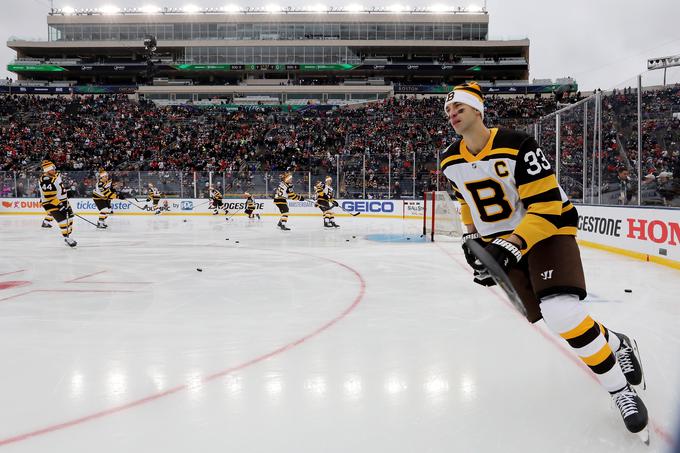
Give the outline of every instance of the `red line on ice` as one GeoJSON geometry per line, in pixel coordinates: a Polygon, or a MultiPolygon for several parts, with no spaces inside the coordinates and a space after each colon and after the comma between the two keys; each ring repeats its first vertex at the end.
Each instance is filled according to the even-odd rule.
{"type": "Polygon", "coordinates": [[[70,280],[64,282],[66,283],[71,283],[96,275],[107,272],[105,271],[107,270],[104,270],[89,274],[70,280]]]}
{"type": "MultiPolygon", "coordinates": [[[[331,262],[351,272],[357,277],[359,284],[359,292],[351,304],[337,316],[306,335],[296,340],[267,353],[240,364],[202,378],[202,382],[208,382],[248,367],[290,350],[328,329],[351,313],[363,299],[366,287],[366,283],[362,275],[356,270],[340,262],[327,258],[296,252],[291,253],[310,256],[331,262]]],[[[0,446],[14,443],[26,440],[30,438],[46,434],[78,425],[151,402],[187,389],[190,384],[184,384],[125,404],[61,423],[52,425],[36,430],[6,438],[0,440],[0,446]]]]}
{"type": "Polygon", "coordinates": [[[29,281],[3,281],[1,282],[0,283],[0,290],[14,288],[31,284],[31,282],[29,281]]]}

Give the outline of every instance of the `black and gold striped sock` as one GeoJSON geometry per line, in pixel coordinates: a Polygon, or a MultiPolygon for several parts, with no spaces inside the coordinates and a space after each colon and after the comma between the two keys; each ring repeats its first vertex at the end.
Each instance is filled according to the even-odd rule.
{"type": "Polygon", "coordinates": [[[549,328],[564,338],[579,357],[593,372],[603,387],[611,393],[619,391],[627,385],[625,377],[605,336],[608,331],[591,317],[576,295],[562,294],[542,300],[540,307],[545,321],[549,328]]]}

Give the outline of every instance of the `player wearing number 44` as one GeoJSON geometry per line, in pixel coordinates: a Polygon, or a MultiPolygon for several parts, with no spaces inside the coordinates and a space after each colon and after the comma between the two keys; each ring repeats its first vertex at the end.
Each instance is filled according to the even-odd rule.
{"type": "MultiPolygon", "coordinates": [[[[483,245],[507,274],[527,311],[529,322],[536,322],[542,318],[551,330],[565,339],[574,351],[590,368],[604,388],[611,394],[627,428],[648,442],[647,409],[631,385],[641,385],[643,377],[636,344],[625,335],[614,332],[592,318],[582,301],[586,296],[585,280],[578,246],[575,239],[578,218],[576,210],[558,184],[550,164],[534,139],[526,134],[506,129],[488,128],[484,125],[484,100],[479,84],[469,83],[457,86],[447,96],[444,108],[450,124],[462,138],[449,146],[441,157],[441,170],[450,181],[455,195],[461,205],[461,217],[469,232],[462,239],[474,240],[483,245]]],[[[465,258],[473,269],[475,282],[487,287],[496,284],[489,273],[464,244],[465,258]]]]}

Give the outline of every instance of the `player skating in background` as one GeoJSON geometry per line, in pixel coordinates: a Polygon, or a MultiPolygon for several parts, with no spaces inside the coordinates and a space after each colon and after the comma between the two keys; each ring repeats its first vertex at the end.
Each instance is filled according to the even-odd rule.
{"type": "Polygon", "coordinates": [[[220,210],[223,210],[225,215],[227,215],[229,211],[226,208],[223,203],[223,197],[219,190],[215,189],[212,185],[209,189],[209,193],[210,203],[209,208],[213,210],[213,215],[218,215],[220,210]]]}
{"type": "Polygon", "coordinates": [[[253,213],[256,209],[256,204],[251,194],[245,191],[244,195],[246,200],[245,203],[245,211],[244,211],[248,216],[249,219],[253,219],[253,218],[257,217],[257,219],[260,219],[260,214],[258,213],[253,213]]]}
{"type": "Polygon", "coordinates": [[[154,214],[158,216],[161,212],[161,208],[159,206],[159,202],[161,198],[161,193],[152,183],[148,183],[148,192],[146,201],[151,201],[153,206],[154,214]]]}
{"type": "Polygon", "coordinates": [[[105,222],[108,216],[113,213],[111,200],[117,198],[122,200],[126,198],[123,194],[112,189],[112,182],[108,174],[104,169],[100,169],[97,175],[97,181],[93,193],[93,200],[99,212],[99,217],[96,227],[102,229],[108,228],[105,222]]]}
{"type": "Polygon", "coordinates": [[[74,215],[68,200],[68,195],[62,181],[60,173],[56,171],[56,166],[50,160],[44,160],[41,165],[43,173],[39,183],[42,207],[47,211],[47,215],[55,219],[60,228],[62,236],[66,244],[71,247],[75,247],[78,243],[71,238],[73,218],[74,215]]]}
{"type": "MultiPolygon", "coordinates": [[[[577,211],[558,184],[550,164],[534,139],[524,133],[498,128],[488,129],[484,124],[484,100],[479,85],[471,83],[458,86],[447,96],[444,109],[450,124],[462,138],[448,147],[441,156],[441,169],[452,184],[453,190],[461,206],[461,217],[468,230],[462,239],[480,242],[508,275],[528,314],[529,321],[536,322],[542,318],[551,330],[565,339],[574,351],[593,372],[602,386],[610,393],[629,431],[637,433],[648,442],[648,416],[646,407],[632,386],[642,383],[643,377],[636,345],[627,336],[610,330],[592,318],[582,300],[587,294],[579,249],[575,239],[578,220],[577,211]]],[[[487,286],[496,284],[487,271],[464,244],[466,259],[474,270],[474,282],[487,286]]]]}
{"type": "Polygon", "coordinates": [[[334,220],[334,215],[332,211],[333,207],[338,206],[338,204],[333,197],[332,178],[328,175],[325,179],[325,183],[319,182],[315,185],[316,199],[316,203],[322,212],[324,221],[324,227],[331,228],[339,228],[339,225],[336,224],[334,220]]]}
{"type": "Polygon", "coordinates": [[[277,226],[281,229],[286,231],[291,229],[287,227],[288,214],[289,210],[287,199],[295,200],[304,201],[304,197],[295,193],[292,187],[293,177],[291,173],[287,172],[281,176],[281,181],[274,193],[274,202],[281,212],[281,216],[277,226]]]}

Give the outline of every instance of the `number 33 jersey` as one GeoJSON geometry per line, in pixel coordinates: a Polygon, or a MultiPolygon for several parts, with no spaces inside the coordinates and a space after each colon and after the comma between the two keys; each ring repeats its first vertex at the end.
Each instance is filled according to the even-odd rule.
{"type": "Polygon", "coordinates": [[[451,182],[455,196],[461,204],[461,216],[464,224],[473,224],[483,238],[505,237],[513,232],[524,240],[522,252],[526,253],[533,245],[553,235],[576,235],[578,219],[577,212],[558,183],[550,164],[534,139],[526,134],[510,130],[493,128],[488,143],[477,156],[469,152],[463,139],[455,142],[443,152],[440,161],[440,169],[451,182]]]}

